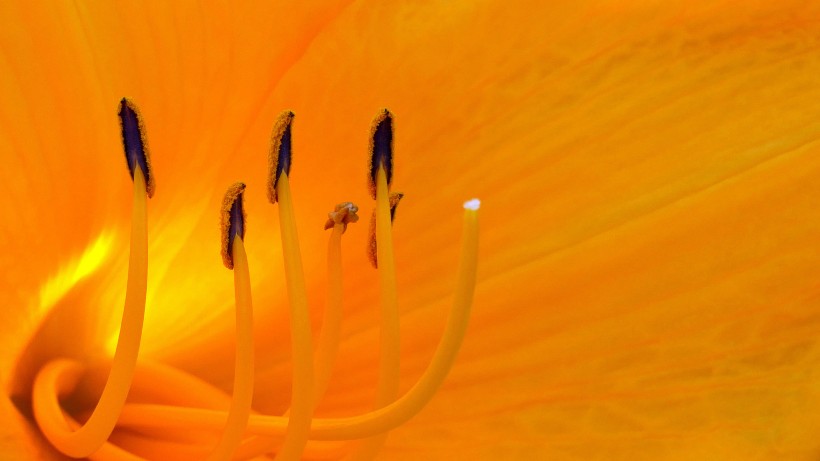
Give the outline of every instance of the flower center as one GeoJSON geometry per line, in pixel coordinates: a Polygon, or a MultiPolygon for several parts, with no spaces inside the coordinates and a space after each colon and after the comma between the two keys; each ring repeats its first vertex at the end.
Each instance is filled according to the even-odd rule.
{"type": "Polygon", "coordinates": [[[55,359],[42,366],[33,382],[32,403],[34,418],[42,433],[57,450],[71,457],[99,460],[184,459],[247,459],[275,452],[276,459],[331,458],[372,459],[383,445],[388,432],[416,415],[434,395],[451,368],[466,332],[476,278],[478,235],[478,199],[464,203],[463,245],[453,305],[442,339],[427,370],[408,392],[399,398],[399,314],[391,224],[401,194],[390,193],[393,170],[393,114],[383,109],[375,119],[371,133],[370,188],[376,203],[371,226],[370,257],[379,274],[381,308],[379,373],[373,410],[360,415],[341,418],[318,418],[313,415],[316,404],[325,396],[339,344],[342,315],[341,237],[349,224],[358,221],[357,207],[351,203],[339,204],[331,214],[324,228],[332,230],[328,246],[328,299],[317,346],[313,349],[308,302],[288,175],[292,164],[292,112],[282,113],[274,128],[269,163],[268,198],[278,206],[290,317],[293,376],[290,409],[282,416],[262,415],[252,410],[254,374],[252,305],[249,270],[244,245],[246,226],[242,201],[245,185],[239,182],[227,191],[222,208],[222,255],[225,265],[234,272],[237,344],[233,393],[229,396],[200,379],[164,365],[137,361],[145,307],[147,280],[147,242],[146,199],[154,193],[154,179],[150,167],[144,128],[135,106],[124,98],[119,110],[127,162],[134,182],[131,246],[125,306],[116,352],[108,367],[96,368],[74,360],[55,359]],[[104,385],[93,412],[69,412],[60,402],[80,390],[85,379],[107,373],[104,385]],[[129,395],[142,397],[138,403],[126,400],[129,395]]]}

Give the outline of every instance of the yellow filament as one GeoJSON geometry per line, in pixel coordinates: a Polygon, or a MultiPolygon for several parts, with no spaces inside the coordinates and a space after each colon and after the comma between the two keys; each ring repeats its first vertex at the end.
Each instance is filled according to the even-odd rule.
{"type": "MultiPolygon", "coordinates": [[[[376,229],[378,270],[381,294],[380,364],[376,400],[376,408],[382,407],[394,401],[398,394],[400,378],[400,323],[397,296],[397,288],[392,237],[392,221],[390,215],[390,199],[384,166],[380,166],[377,173],[376,184],[376,229]]],[[[355,461],[366,461],[374,458],[386,440],[388,434],[384,433],[363,441],[350,457],[355,461]]]]}
{"type": "Polygon", "coordinates": [[[251,292],[248,265],[244,245],[241,237],[237,235],[234,239],[232,247],[232,254],[235,290],[237,346],[233,395],[225,429],[219,442],[214,450],[208,458],[211,461],[218,461],[229,460],[240,443],[250,415],[253,392],[254,361],[253,344],[253,322],[251,292]]]}
{"type": "MultiPolygon", "coordinates": [[[[342,418],[317,418],[312,421],[309,435],[312,440],[347,440],[369,437],[396,428],[417,414],[436,393],[453,364],[466,332],[471,309],[476,278],[478,251],[478,210],[465,208],[462,250],[453,305],[444,333],[431,362],[422,377],[404,396],[387,406],[358,416],[342,418]]],[[[119,423],[122,427],[185,428],[192,430],[216,430],[224,419],[224,413],[220,411],[147,404],[128,404],[124,409],[119,423]]],[[[286,430],[289,419],[282,417],[251,415],[247,432],[267,436],[281,436],[286,430]]],[[[56,396],[49,397],[56,402],[56,396]]]]}
{"type": "MultiPolygon", "coordinates": [[[[305,451],[308,436],[314,441],[362,439],[382,434],[404,423],[420,411],[437,391],[452,365],[465,334],[470,312],[476,277],[478,234],[477,210],[466,208],[462,255],[453,307],[444,333],[432,361],[419,381],[403,397],[377,410],[354,417],[311,420],[314,397],[322,394],[309,389],[298,392],[297,382],[306,369],[309,377],[314,370],[318,379],[327,379],[333,360],[334,340],[320,341],[321,346],[315,362],[311,361],[310,331],[307,313],[307,305],[289,187],[287,177],[283,175],[284,185],[279,187],[285,255],[286,274],[294,274],[296,279],[289,276],[288,285],[292,307],[302,306],[301,314],[295,308],[292,319],[294,335],[294,394],[291,418],[254,415],[244,417],[248,424],[244,434],[253,434],[274,440],[293,438],[301,402],[306,410],[298,447],[289,453],[283,448],[278,454],[285,459],[296,459],[301,455],[311,458],[337,457],[344,452],[344,445],[311,442],[305,451]],[[302,329],[302,348],[297,349],[298,322],[302,329]]],[[[201,446],[196,448],[185,445],[183,434],[193,431],[219,431],[225,427],[225,411],[160,405],[126,404],[120,413],[119,428],[143,428],[142,432],[166,434],[165,440],[174,441],[145,448],[156,453],[204,453],[201,446]]],[[[63,432],[69,433],[80,425],[60,408],[58,397],[72,393],[81,376],[91,369],[77,362],[58,360],[47,364],[36,378],[33,398],[36,417],[44,433],[63,432]]],[[[227,399],[224,394],[196,378],[158,364],[141,367],[133,388],[139,390],[146,386],[146,380],[163,391],[153,393],[163,401],[178,395],[174,400],[186,405],[219,408],[227,399]],[[191,391],[180,398],[178,392],[191,391]]],[[[340,237],[333,232],[328,250],[330,279],[329,310],[335,303],[341,304],[340,237]]],[[[108,442],[89,457],[96,461],[142,461],[139,457],[108,442]]],[[[244,283],[240,283],[241,274],[236,273],[237,308],[240,304],[240,286],[246,286],[248,311],[250,315],[250,295],[247,281],[246,256],[243,248],[234,252],[238,266],[244,266],[244,283]]],[[[261,440],[257,437],[243,440],[235,456],[244,460],[266,451],[259,451],[261,440]]],[[[141,444],[139,440],[124,434],[114,440],[122,440],[125,445],[141,444]]],[[[334,328],[333,315],[326,313],[324,328],[334,328]]],[[[392,268],[392,253],[379,258],[392,268]]],[[[240,386],[235,382],[234,402],[238,401],[237,392],[240,386]]],[[[137,253],[132,240],[132,262],[137,253]]],[[[115,355],[111,376],[120,355],[115,355]]],[[[243,436],[243,430],[237,429],[237,440],[243,436]]],[[[105,389],[112,384],[110,375],[105,389]]],[[[239,331],[239,310],[236,324],[239,331]]],[[[129,292],[133,285],[129,277],[129,292]]],[[[392,245],[382,245],[392,250],[392,245]]]]}
{"type": "MultiPolygon", "coordinates": [[[[83,365],[79,362],[64,360],[53,360],[40,370],[36,379],[33,397],[33,405],[41,407],[39,411],[49,413],[49,418],[45,424],[57,425],[56,429],[62,431],[70,431],[75,430],[81,426],[79,422],[62,412],[59,402],[58,397],[70,394],[75,388],[83,372],[83,365]]],[[[139,458],[105,441],[101,447],[87,457],[94,461],[144,461],[139,458]]],[[[42,430],[43,424],[38,421],[42,430]]]]}
{"type": "MultiPolygon", "coordinates": [[[[323,321],[314,361],[314,375],[315,381],[313,401],[314,405],[320,400],[327,388],[335,359],[338,350],[342,313],[342,279],[341,256],[341,239],[346,223],[334,224],[328,246],[328,300],[323,317],[323,321]]],[[[243,442],[236,454],[238,459],[246,459],[269,452],[279,440],[275,438],[261,437],[254,437],[243,442]]],[[[339,454],[344,446],[314,447],[309,444],[302,457],[308,459],[334,457],[327,454],[339,454]]],[[[284,415],[290,416],[290,408],[284,415]]]]}
{"type": "Polygon", "coordinates": [[[44,404],[46,400],[37,387],[41,382],[39,373],[35,380],[33,396],[33,408],[35,417],[44,435],[58,450],[69,456],[77,458],[87,457],[99,449],[109,437],[114,428],[127,397],[133,377],[139,350],[144,314],[147,285],[147,231],[146,208],[146,185],[142,170],[135,166],[134,170],[131,242],[127,288],[119,338],[109,376],[94,412],[85,424],[75,431],[68,427],[60,409],[44,404]]]}
{"type": "Polygon", "coordinates": [[[314,362],[315,377],[314,398],[314,404],[318,404],[327,389],[336,355],[338,350],[342,315],[342,290],[341,239],[346,224],[340,223],[334,225],[329,241],[327,257],[328,269],[328,281],[327,304],[325,310],[314,362]]]}
{"type": "Polygon", "coordinates": [[[395,400],[399,390],[400,339],[400,324],[398,308],[395,267],[392,237],[392,227],[388,189],[385,170],[380,166],[377,175],[377,206],[376,210],[377,218],[377,255],[379,263],[378,269],[381,293],[381,302],[380,361],[380,370],[376,401],[376,406],[383,406],[395,400]]]}
{"type": "Polygon", "coordinates": [[[291,327],[293,371],[292,390],[292,398],[285,439],[282,448],[278,451],[276,459],[295,460],[299,458],[307,443],[313,409],[313,358],[311,330],[306,290],[291,195],[287,173],[282,172],[276,187],[279,204],[280,227],[283,249],[283,256],[289,299],[291,307],[291,327]]]}

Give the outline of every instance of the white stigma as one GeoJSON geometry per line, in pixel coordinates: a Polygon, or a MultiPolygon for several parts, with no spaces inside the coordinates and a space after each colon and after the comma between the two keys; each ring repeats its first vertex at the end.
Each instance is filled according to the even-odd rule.
{"type": "Polygon", "coordinates": [[[480,200],[475,198],[464,202],[463,206],[465,209],[474,210],[478,210],[480,207],[480,200]]]}

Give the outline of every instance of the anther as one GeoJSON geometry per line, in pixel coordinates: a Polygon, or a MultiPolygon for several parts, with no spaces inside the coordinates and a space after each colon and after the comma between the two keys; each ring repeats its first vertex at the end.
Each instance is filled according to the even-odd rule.
{"type": "Polygon", "coordinates": [[[294,113],[290,111],[285,111],[280,114],[275,123],[271,138],[271,146],[268,159],[269,170],[267,196],[270,202],[274,204],[278,201],[277,190],[277,184],[282,173],[289,175],[290,171],[292,153],[291,136],[291,127],[294,116],[294,113]]]}
{"type": "MultiPolygon", "coordinates": [[[[391,219],[391,224],[395,219],[395,213],[398,205],[401,200],[405,195],[402,193],[391,193],[389,199],[391,219]]],[[[374,215],[374,221],[375,219],[375,213],[374,215]]]]}
{"type": "Polygon", "coordinates": [[[373,121],[371,129],[369,166],[369,174],[368,181],[371,198],[376,199],[376,181],[378,169],[381,167],[384,169],[389,190],[392,181],[393,153],[393,115],[388,109],[382,109],[373,121]]]}
{"type": "Polygon", "coordinates": [[[228,189],[224,197],[220,213],[221,223],[222,245],[221,252],[224,265],[229,269],[234,269],[232,250],[234,239],[238,236],[243,239],[245,235],[245,221],[246,217],[243,206],[242,199],[242,195],[247,185],[241,182],[237,182],[228,189]]]}
{"type": "MultiPolygon", "coordinates": [[[[378,268],[377,251],[376,228],[376,211],[375,208],[371,216],[369,231],[368,258],[375,269],[378,268]]],[[[403,193],[391,193],[389,199],[390,208],[391,224],[394,220],[397,207],[404,195],[403,193]]]]}
{"type": "Polygon", "coordinates": [[[329,217],[324,227],[325,230],[333,228],[337,224],[343,224],[342,232],[345,232],[348,224],[357,222],[360,217],[356,214],[358,211],[358,207],[351,202],[343,202],[343,203],[336,205],[334,211],[328,214],[329,217]]]}
{"type": "Polygon", "coordinates": [[[120,102],[118,115],[120,121],[123,144],[128,168],[132,179],[134,178],[134,170],[137,166],[141,169],[146,182],[146,193],[149,198],[153,196],[155,189],[155,182],[151,167],[148,145],[145,135],[145,128],[140,117],[139,112],[135,104],[127,98],[123,98],[120,102]]]}

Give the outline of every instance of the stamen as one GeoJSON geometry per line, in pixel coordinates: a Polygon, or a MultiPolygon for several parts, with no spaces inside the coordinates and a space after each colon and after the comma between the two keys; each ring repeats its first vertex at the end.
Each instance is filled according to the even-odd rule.
{"type": "Polygon", "coordinates": [[[233,243],[236,237],[244,238],[245,232],[245,224],[246,217],[242,203],[242,194],[246,187],[245,183],[237,182],[228,189],[223,199],[220,216],[221,218],[221,233],[222,237],[221,242],[221,252],[224,265],[229,269],[234,269],[232,254],[233,243]]]}
{"type": "Polygon", "coordinates": [[[230,187],[226,193],[221,213],[223,221],[223,248],[226,240],[230,242],[231,250],[227,257],[223,249],[223,261],[230,261],[234,274],[236,313],[236,354],[235,373],[232,399],[224,431],[220,440],[208,459],[212,461],[225,461],[230,459],[240,443],[250,415],[253,393],[254,367],[253,334],[253,321],[251,291],[247,258],[243,242],[245,214],[242,204],[242,194],[246,186],[240,182],[230,187]],[[230,221],[226,230],[225,226],[226,212],[230,221]]]}
{"type": "MultiPolygon", "coordinates": [[[[379,166],[376,177],[376,235],[378,243],[376,250],[380,283],[381,299],[381,316],[379,374],[375,404],[377,409],[394,401],[398,395],[400,372],[400,323],[397,296],[397,289],[392,237],[391,203],[386,169],[379,166]]],[[[363,441],[351,456],[352,460],[368,460],[374,458],[386,439],[386,433],[363,441]]],[[[395,199],[396,205],[401,197],[395,199]]]]}
{"type": "Polygon", "coordinates": [[[336,205],[334,212],[329,213],[329,219],[324,228],[334,228],[329,241],[327,254],[328,274],[327,304],[325,310],[314,363],[315,379],[314,403],[319,403],[327,388],[339,345],[342,314],[342,291],[341,238],[349,223],[354,223],[358,221],[357,211],[358,207],[349,201],[336,205]]]}
{"type": "Polygon", "coordinates": [[[109,376],[98,403],[91,416],[84,425],[75,431],[68,424],[58,404],[50,405],[48,384],[43,373],[48,367],[43,368],[35,379],[32,404],[36,420],[46,438],[61,452],[75,458],[87,457],[99,449],[109,437],[113,430],[127,397],[135,371],[143,324],[147,285],[147,236],[146,199],[147,189],[142,168],[133,170],[133,201],[129,267],[124,309],[119,337],[109,376]]]}
{"type": "Polygon", "coordinates": [[[146,181],[146,192],[149,198],[153,197],[155,190],[155,183],[151,165],[147,139],[145,136],[145,129],[137,108],[133,102],[126,98],[122,98],[119,107],[119,115],[122,137],[127,164],[132,178],[134,178],[134,171],[137,166],[141,169],[146,181]]]}
{"type": "MultiPolygon", "coordinates": [[[[311,440],[350,440],[373,436],[398,427],[417,414],[432,398],[440,387],[453,365],[466,333],[472,305],[477,273],[479,230],[477,203],[469,200],[465,205],[462,247],[453,304],[441,339],[432,360],[419,380],[404,396],[387,406],[358,416],[342,418],[315,418],[311,426],[310,435],[311,440]]],[[[216,430],[224,419],[224,412],[211,410],[147,404],[127,404],[118,423],[124,428],[185,428],[191,430],[216,430]]],[[[286,430],[288,419],[283,417],[252,415],[247,429],[249,433],[268,436],[281,436],[286,430]]],[[[51,398],[56,402],[56,397],[52,394],[51,398]]]]}
{"type": "Polygon", "coordinates": [[[328,214],[329,217],[325,224],[324,228],[325,230],[333,228],[337,224],[343,225],[342,232],[346,231],[347,224],[357,222],[360,217],[356,214],[358,211],[358,207],[354,204],[350,202],[343,202],[343,203],[336,205],[334,211],[328,214]]]}
{"type": "Polygon", "coordinates": [[[380,167],[385,170],[388,190],[392,182],[393,160],[393,115],[388,109],[382,109],[373,121],[371,130],[370,145],[369,172],[368,181],[371,198],[376,199],[377,185],[377,172],[380,167]]]}
{"type": "Polygon", "coordinates": [[[282,440],[275,459],[295,460],[301,457],[339,457],[352,445],[324,441],[364,439],[348,459],[371,460],[386,440],[387,432],[409,420],[432,398],[451,368],[466,332],[476,279],[479,200],[465,201],[464,243],[453,307],[444,333],[430,365],[415,386],[398,401],[399,371],[399,318],[391,226],[402,194],[389,192],[392,175],[392,114],[385,110],[374,121],[371,139],[371,192],[377,201],[371,224],[371,248],[373,263],[381,261],[379,272],[381,295],[380,366],[374,411],[349,418],[313,419],[313,409],[327,388],[339,344],[342,304],[341,236],[349,223],[358,221],[357,206],[348,202],[336,206],[324,228],[333,228],[328,247],[328,303],[314,361],[306,290],[289,184],[292,112],[284,112],[277,121],[271,151],[268,194],[271,201],[280,203],[280,223],[286,280],[291,308],[293,375],[291,408],[284,417],[252,415],[253,377],[253,327],[249,272],[244,244],[245,214],[242,206],[244,183],[234,184],[227,192],[221,210],[223,263],[234,271],[237,341],[235,378],[228,414],[215,409],[226,395],[195,377],[160,366],[141,370],[139,379],[134,381],[145,300],[147,266],[146,197],[153,193],[147,149],[136,108],[123,98],[120,109],[124,146],[134,184],[134,204],[128,286],[120,338],[109,375],[96,408],[83,426],[61,408],[59,399],[74,392],[82,376],[93,369],[76,361],[54,360],[42,368],[34,380],[33,411],[44,435],[64,454],[100,461],[143,461],[140,456],[174,459],[192,457],[199,459],[208,452],[208,431],[225,429],[208,459],[215,461],[248,458],[270,452],[282,440]],[[173,400],[180,406],[124,404],[131,387],[138,394],[173,400]],[[116,423],[121,427],[144,428],[137,432],[119,432],[108,442],[116,423]],[[161,392],[146,392],[146,382],[162,388],[161,392]],[[152,438],[161,433],[163,440],[155,442],[152,438]],[[206,433],[191,433],[200,428],[206,433]]]}
{"type": "MultiPolygon", "coordinates": [[[[367,251],[368,258],[374,268],[378,268],[377,244],[376,233],[376,209],[374,209],[371,217],[369,231],[369,239],[367,251]]],[[[402,193],[391,193],[389,201],[390,205],[390,215],[391,225],[394,220],[397,207],[404,194],[402,193]]]]}
{"type": "MultiPolygon", "coordinates": [[[[282,448],[277,452],[276,459],[294,460],[299,458],[306,445],[314,406],[314,387],[312,337],[306,290],[290,189],[287,169],[277,167],[277,175],[270,178],[269,190],[274,189],[276,194],[272,198],[279,201],[280,228],[286,279],[291,309],[291,335],[293,368],[292,395],[287,433],[282,448]]],[[[286,154],[288,169],[290,164],[290,130],[281,130],[283,134],[280,146],[288,145],[286,154]]],[[[292,114],[280,118],[277,127],[285,122],[289,128],[292,114]]]]}
{"type": "Polygon", "coordinates": [[[275,204],[278,199],[278,194],[277,187],[279,179],[282,173],[289,174],[292,156],[291,127],[294,116],[294,113],[290,111],[285,111],[280,114],[275,123],[271,138],[271,147],[268,158],[269,172],[268,187],[267,192],[270,203],[275,204]]]}

